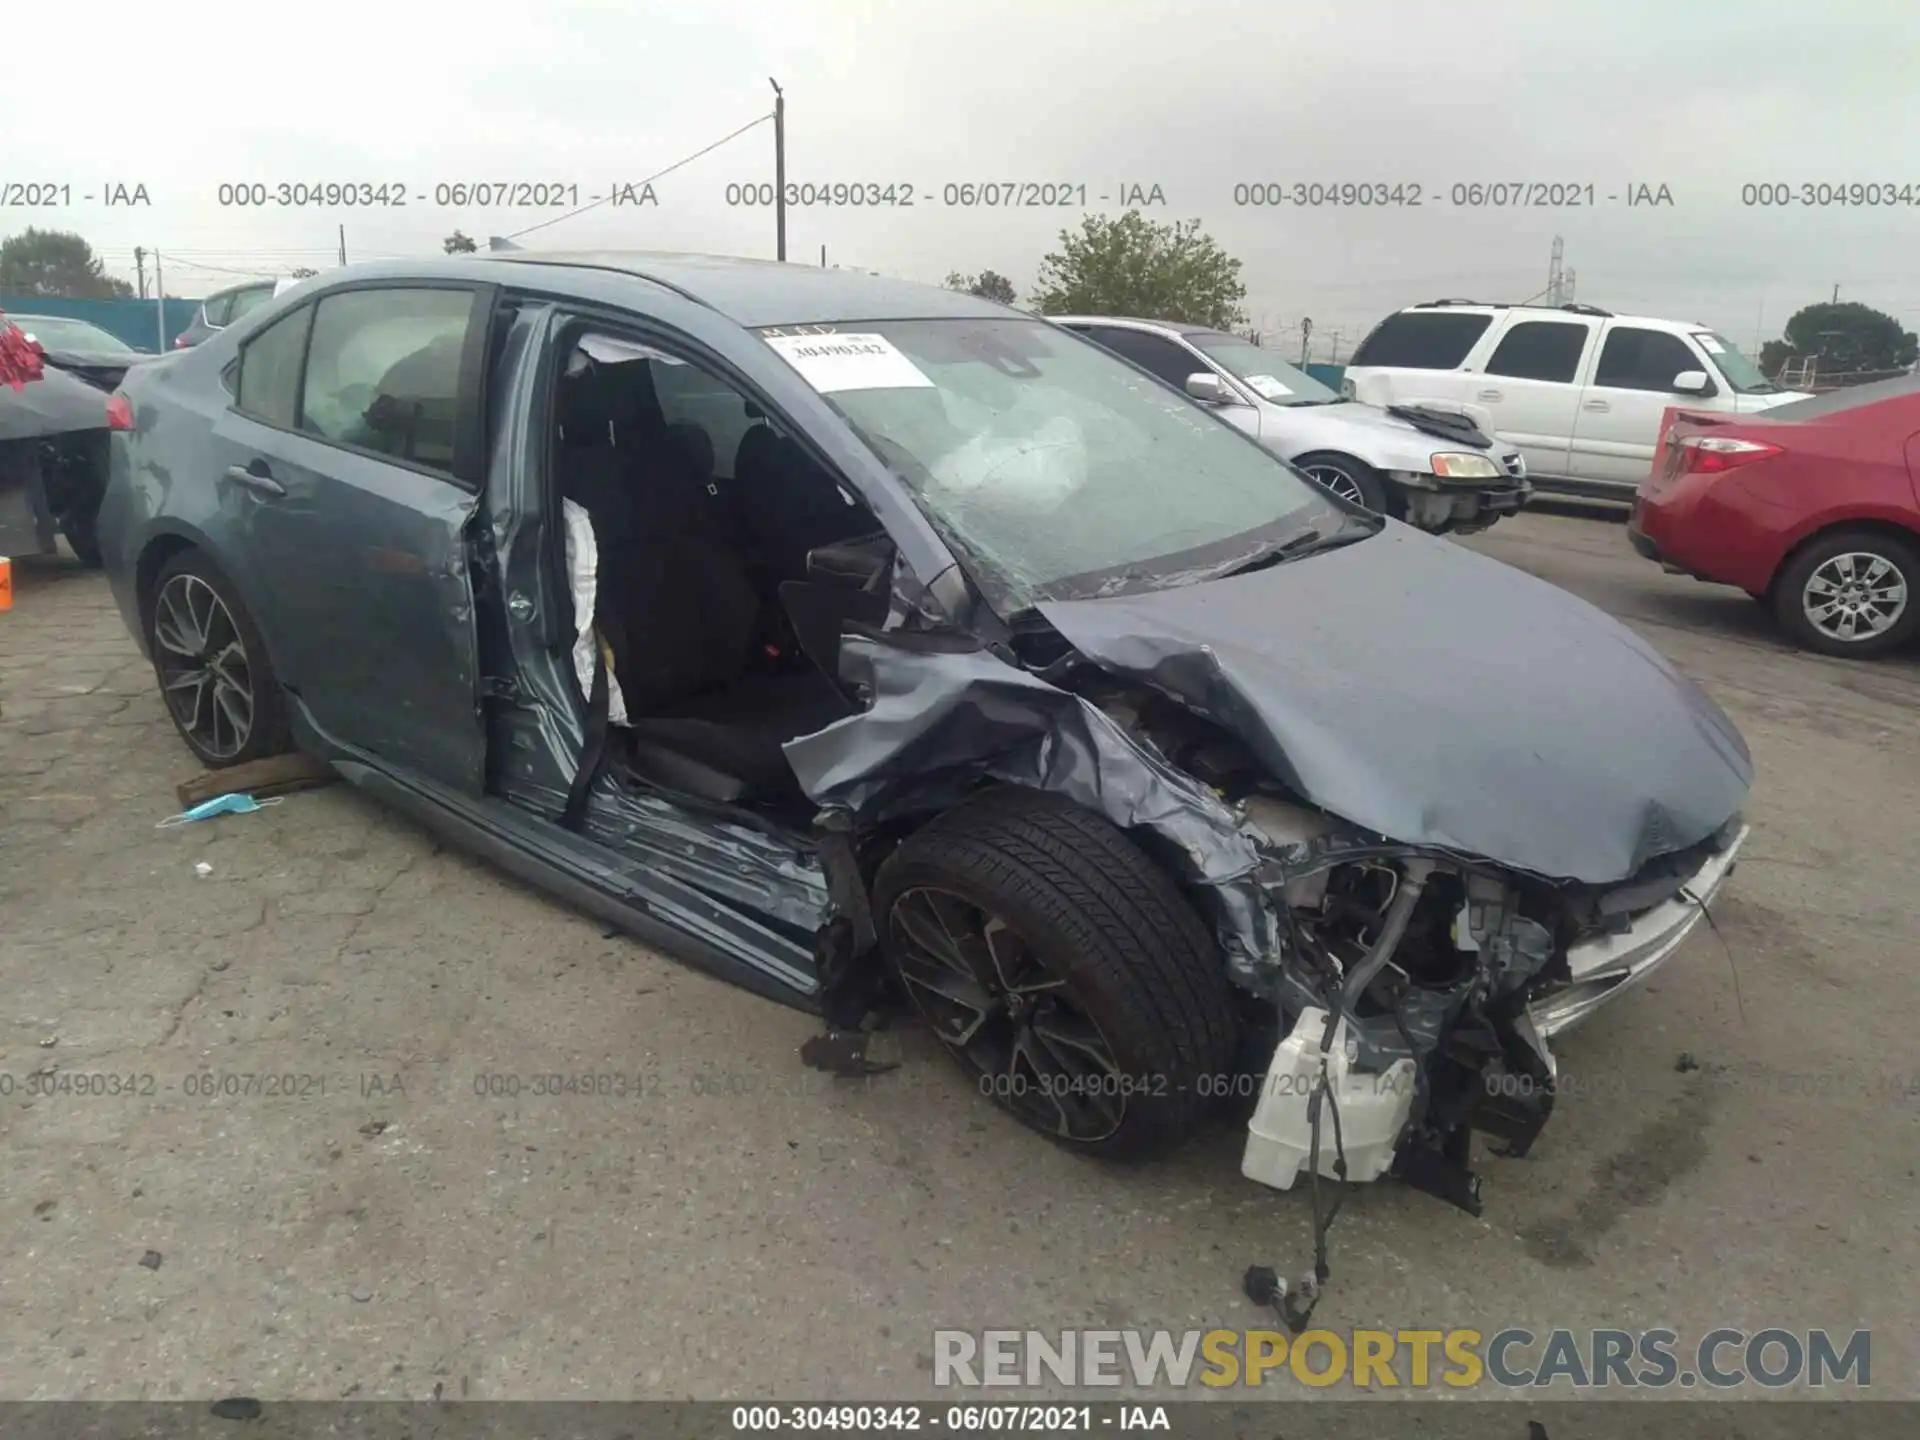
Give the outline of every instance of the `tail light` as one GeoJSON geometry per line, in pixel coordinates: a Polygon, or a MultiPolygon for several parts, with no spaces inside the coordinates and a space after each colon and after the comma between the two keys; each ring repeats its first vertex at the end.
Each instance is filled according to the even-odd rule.
{"type": "Polygon", "coordinates": [[[1684,459],[1685,469],[1690,473],[1718,473],[1784,453],[1783,447],[1765,442],[1707,435],[1695,435],[1678,440],[1678,447],[1684,459]]]}
{"type": "Polygon", "coordinates": [[[125,395],[115,393],[108,398],[106,406],[107,421],[110,430],[119,431],[131,431],[135,428],[133,411],[131,403],[125,395]]]}

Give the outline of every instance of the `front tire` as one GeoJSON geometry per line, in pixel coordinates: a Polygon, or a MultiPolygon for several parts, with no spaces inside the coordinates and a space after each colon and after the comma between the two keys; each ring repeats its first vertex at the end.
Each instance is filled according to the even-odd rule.
{"type": "Polygon", "coordinates": [[[149,648],[164,704],[182,740],[207,767],[216,770],[288,752],[293,748],[286,704],[260,634],[229,580],[198,551],[184,550],[167,561],[157,576],[146,608],[149,648]]]}
{"type": "Polygon", "coordinates": [[[1374,513],[1401,519],[1402,507],[1397,502],[1398,498],[1378,471],[1361,461],[1345,455],[1322,454],[1304,456],[1294,462],[1295,466],[1323,488],[1339,497],[1363,506],[1374,513]]]}
{"type": "Polygon", "coordinates": [[[1873,530],[1840,530],[1817,538],[1802,548],[1783,567],[1773,590],[1773,605],[1781,627],[1798,645],[1821,654],[1846,658],[1865,658],[1884,654],[1909,642],[1920,625],[1920,546],[1873,530]]]}
{"type": "Polygon", "coordinates": [[[1008,788],[987,792],[947,812],[902,843],[878,873],[874,901],[883,950],[893,975],[941,1043],[986,1094],[1018,1120],[1071,1149],[1114,1159],[1137,1159],[1164,1152],[1192,1132],[1233,1066],[1237,1024],[1222,960],[1204,925],[1164,871],[1107,820],[1051,794],[1008,788]]]}

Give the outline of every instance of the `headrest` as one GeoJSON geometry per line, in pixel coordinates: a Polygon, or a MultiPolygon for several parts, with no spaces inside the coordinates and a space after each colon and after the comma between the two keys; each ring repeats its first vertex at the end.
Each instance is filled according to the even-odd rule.
{"type": "Polygon", "coordinates": [[[716,457],[712,440],[703,427],[690,422],[677,422],[667,426],[665,432],[684,458],[694,478],[703,482],[711,479],[715,470],[716,457]]]}
{"type": "Polygon", "coordinates": [[[569,447],[606,446],[610,425],[622,441],[630,440],[636,432],[658,432],[664,421],[654,388],[648,361],[620,363],[591,362],[586,368],[561,379],[558,403],[559,421],[569,447]]]}

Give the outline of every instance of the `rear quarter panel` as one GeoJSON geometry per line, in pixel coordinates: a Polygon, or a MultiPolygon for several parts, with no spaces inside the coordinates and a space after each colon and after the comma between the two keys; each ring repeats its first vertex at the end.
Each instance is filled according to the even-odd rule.
{"type": "MultiPolygon", "coordinates": [[[[1920,536],[1920,495],[1914,480],[1916,462],[1920,462],[1920,436],[1910,437],[1902,448],[1881,430],[1847,422],[1837,415],[1834,422],[1811,421],[1795,426],[1778,440],[1788,446],[1793,463],[1756,465],[1750,472],[1732,472],[1727,481],[1747,503],[1765,508],[1775,516],[1780,543],[1775,565],[1812,536],[1847,524],[1866,522],[1892,524],[1920,536]]],[[[1754,428],[1755,438],[1771,438],[1763,428],[1754,428]]]]}
{"type": "Polygon", "coordinates": [[[134,430],[113,432],[108,487],[100,510],[99,533],[110,583],[123,618],[144,650],[145,642],[138,610],[144,557],[150,570],[156,544],[181,541],[206,552],[237,587],[243,602],[256,617],[263,612],[255,601],[264,583],[237,532],[234,487],[224,482],[212,442],[212,424],[230,401],[219,372],[232,354],[232,342],[224,335],[162,364],[131,370],[120,388],[133,408],[134,430]]]}

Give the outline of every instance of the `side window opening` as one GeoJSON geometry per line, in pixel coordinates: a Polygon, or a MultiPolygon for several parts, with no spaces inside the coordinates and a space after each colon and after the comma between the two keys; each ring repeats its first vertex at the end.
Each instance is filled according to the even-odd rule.
{"type": "Polygon", "coordinates": [[[1593,385],[1606,387],[1671,393],[1673,380],[1682,372],[1707,368],[1684,341],[1671,333],[1636,327],[1617,326],[1608,333],[1597,365],[1593,385]]]}
{"type": "Polygon", "coordinates": [[[1163,337],[1136,330],[1102,327],[1090,331],[1090,337],[1176,388],[1184,391],[1186,380],[1192,374],[1204,372],[1210,367],[1179,345],[1163,337]]]}
{"type": "Polygon", "coordinates": [[[234,387],[235,408],[263,422],[289,429],[294,428],[298,418],[300,365],[305,354],[314,306],[307,305],[279,319],[248,340],[239,354],[234,387]]]}
{"type": "Polygon", "coordinates": [[[798,796],[779,744],[849,713],[847,703],[820,655],[824,644],[837,654],[838,621],[819,622],[811,555],[880,530],[871,513],[724,375],[687,355],[657,345],[595,331],[569,337],[553,400],[552,482],[561,508],[575,615],[574,670],[584,698],[591,694],[596,650],[608,657],[607,716],[623,738],[617,760],[641,780],[728,803],[757,803],[798,796]],[[801,612],[814,643],[801,638],[801,612]]]}
{"type": "Polygon", "coordinates": [[[1389,316],[1366,337],[1348,362],[1350,368],[1371,366],[1429,370],[1452,370],[1462,363],[1491,324],[1491,317],[1483,314],[1411,311],[1389,316]]]}
{"type": "Polygon", "coordinates": [[[452,474],[461,417],[460,373],[475,301],[471,290],[381,288],[324,295],[316,304],[301,407],[300,428],[318,436],[452,474]]]}
{"type": "Polygon", "coordinates": [[[1513,326],[1501,339],[1485,368],[1486,375],[1551,382],[1569,383],[1575,378],[1590,331],[1585,324],[1553,321],[1524,321],[1513,326]]]}
{"type": "Polygon", "coordinates": [[[271,297],[273,290],[271,285],[244,288],[232,292],[225,309],[225,318],[221,324],[232,324],[271,297]]]}

